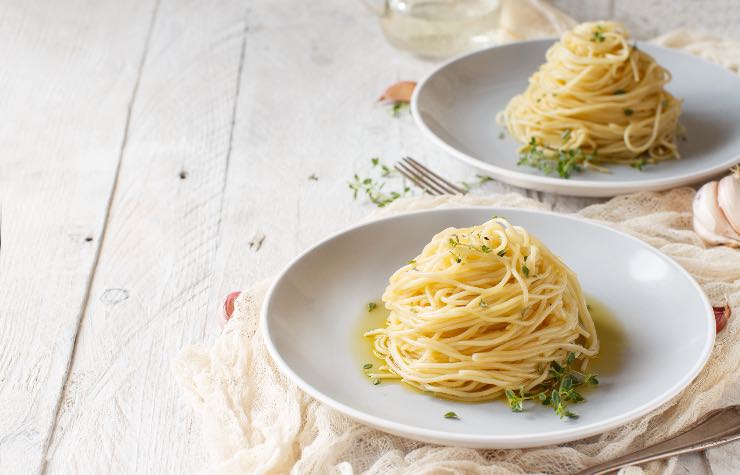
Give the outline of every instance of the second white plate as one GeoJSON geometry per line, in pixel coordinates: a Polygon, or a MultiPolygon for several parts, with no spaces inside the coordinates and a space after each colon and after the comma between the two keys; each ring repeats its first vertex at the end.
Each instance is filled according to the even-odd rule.
{"type": "Polygon", "coordinates": [[[489,48],[454,59],[442,65],[417,86],[412,101],[412,114],[423,133],[455,157],[484,171],[502,182],[542,191],[581,196],[607,196],[645,190],[659,190],[688,184],[717,175],[740,161],[740,78],[722,67],[682,52],[644,43],[638,45],[672,73],[673,79],[667,88],[675,96],[684,100],[680,122],[687,129],[687,140],[680,143],[681,159],[646,167],[642,172],[627,166],[610,166],[611,174],[588,171],[575,174],[568,179],[543,175],[538,170],[517,165],[519,143],[509,136],[498,138],[503,128],[495,123],[495,114],[504,108],[510,99],[526,89],[529,77],[545,61],[545,53],[554,40],[536,40],[489,48]]]}

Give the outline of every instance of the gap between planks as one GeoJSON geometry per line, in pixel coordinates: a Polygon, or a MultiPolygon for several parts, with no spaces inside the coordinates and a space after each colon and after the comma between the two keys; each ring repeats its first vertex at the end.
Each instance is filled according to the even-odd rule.
{"type": "Polygon", "coordinates": [[[151,40],[161,0],[155,0],[147,31],[144,49],[137,67],[137,74],[127,106],[126,113],[126,119],[111,191],[109,195],[104,218],[98,242],[99,243],[93,261],[92,269],[88,277],[85,294],[83,299],[70,354],[64,374],[64,382],[60,388],[54,411],[54,418],[43,447],[40,473],[45,473],[47,468],[47,459],[48,451],[58,426],[61,404],[68,384],[72,366],[76,353],[79,333],[87,310],[91,291],[99,260],[104,246],[110,213],[116,192],[120,173],[122,160],[128,139],[133,107],[136,99],[144,68],[151,44],[151,40]]]}

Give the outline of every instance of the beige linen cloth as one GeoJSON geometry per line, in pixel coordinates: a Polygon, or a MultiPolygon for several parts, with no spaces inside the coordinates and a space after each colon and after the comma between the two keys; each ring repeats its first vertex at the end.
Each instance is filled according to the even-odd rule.
{"type": "MultiPolygon", "coordinates": [[[[698,280],[715,306],[729,300],[735,315],[718,337],[708,365],[684,392],[659,409],[627,425],[601,435],[558,446],[518,450],[479,450],[431,445],[398,437],[361,425],[307,396],[277,370],[264,347],[258,323],[259,310],[269,282],[263,282],[244,292],[236,301],[234,315],[212,348],[186,347],[175,362],[176,377],[201,422],[202,436],[210,457],[207,473],[414,474],[461,473],[484,474],[515,473],[569,473],[663,439],[685,428],[706,412],[734,401],[722,391],[740,377],[740,251],[724,247],[706,248],[691,229],[692,189],[682,188],[663,193],[640,193],[618,197],[605,203],[587,207],[577,214],[582,217],[602,222],[640,238],[675,259],[698,280]]],[[[552,36],[571,26],[574,21],[545,3],[536,0],[503,2],[501,41],[536,36],[552,36]]],[[[489,196],[418,198],[404,199],[375,214],[371,218],[418,209],[463,206],[502,206],[545,210],[545,205],[516,194],[489,196]]],[[[687,32],[675,32],[656,40],[666,45],[682,48],[738,71],[740,46],[687,32]]],[[[672,473],[676,463],[675,458],[667,462],[655,462],[644,467],[647,473],[672,473]]],[[[643,473],[643,469],[631,466],[626,473],[643,473]]]]}

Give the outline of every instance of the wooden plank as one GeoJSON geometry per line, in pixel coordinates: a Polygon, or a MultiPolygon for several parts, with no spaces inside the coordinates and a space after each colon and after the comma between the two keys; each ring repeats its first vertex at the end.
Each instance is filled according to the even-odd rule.
{"type": "Polygon", "coordinates": [[[0,338],[0,466],[3,473],[34,473],[40,470],[67,372],[104,225],[119,158],[128,111],[144,49],[153,2],[121,1],[92,2],[72,0],[64,3],[52,1],[33,2],[16,1],[0,4],[0,57],[4,58],[0,79],[0,110],[3,116],[0,138],[3,148],[0,164],[0,202],[2,206],[2,247],[0,254],[0,338]]]}
{"type": "Polygon", "coordinates": [[[106,233],[76,348],[72,367],[49,453],[49,471],[136,473],[186,473],[198,458],[197,443],[191,443],[191,413],[187,411],[173,378],[170,362],[184,344],[212,336],[209,290],[220,223],[223,187],[230,156],[235,101],[246,33],[244,3],[237,0],[220,2],[218,7],[205,0],[180,1],[162,0],[156,17],[137,95],[133,103],[132,115],[106,233]]]}

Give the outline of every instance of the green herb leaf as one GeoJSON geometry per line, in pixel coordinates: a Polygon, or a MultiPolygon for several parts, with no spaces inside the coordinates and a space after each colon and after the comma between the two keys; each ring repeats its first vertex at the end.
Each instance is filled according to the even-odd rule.
{"type": "Polygon", "coordinates": [[[571,129],[565,129],[561,134],[561,139],[562,137],[563,141],[567,141],[569,138],[571,134],[571,129]]]}
{"type": "Polygon", "coordinates": [[[585,378],[585,383],[590,385],[594,385],[594,386],[599,384],[599,382],[596,374],[587,374],[585,378]]]}
{"type": "Polygon", "coordinates": [[[444,417],[447,419],[459,419],[458,415],[454,412],[451,411],[446,413],[445,412],[444,417]]]}
{"type": "Polygon", "coordinates": [[[410,108],[410,103],[405,101],[400,101],[392,104],[391,111],[391,113],[392,117],[396,118],[400,117],[401,113],[405,110],[409,110],[410,108]]]}
{"type": "Polygon", "coordinates": [[[363,365],[363,369],[371,369],[373,366],[373,364],[369,363],[367,363],[363,365]]]}
{"type": "Polygon", "coordinates": [[[412,259],[408,261],[408,264],[415,265],[416,265],[417,261],[414,259],[412,259]]]}
{"type": "Polygon", "coordinates": [[[482,245],[480,249],[483,253],[490,253],[492,249],[485,245],[482,245]]]}
{"type": "Polygon", "coordinates": [[[485,175],[476,174],[476,176],[478,179],[478,186],[481,186],[486,183],[494,180],[492,177],[485,175]]]}
{"type": "Polygon", "coordinates": [[[488,304],[482,299],[481,298],[479,305],[484,308],[488,306],[488,304]]]}
{"type": "Polygon", "coordinates": [[[498,256],[503,257],[505,256],[507,251],[505,250],[507,249],[504,249],[500,250],[497,254],[498,256]]]}
{"type": "Polygon", "coordinates": [[[518,165],[524,165],[539,169],[546,175],[553,173],[557,173],[561,178],[569,178],[573,172],[580,172],[581,168],[580,164],[592,160],[594,156],[584,153],[581,148],[566,150],[561,150],[543,147],[537,144],[536,139],[532,138],[527,146],[520,152],[518,165]]]}
{"type": "Polygon", "coordinates": [[[523,401],[521,397],[516,396],[513,390],[509,389],[505,389],[505,394],[512,412],[523,412],[523,401]]]}
{"type": "Polygon", "coordinates": [[[522,271],[525,276],[525,277],[529,277],[529,269],[526,265],[522,265],[522,271]]]}
{"type": "Polygon", "coordinates": [[[367,304],[368,313],[369,312],[371,312],[375,310],[377,306],[378,305],[374,302],[371,302],[367,304]]]}
{"type": "Polygon", "coordinates": [[[605,41],[605,37],[603,34],[603,28],[601,25],[597,25],[593,32],[593,35],[591,41],[594,42],[603,42],[605,41]]]}
{"type": "Polygon", "coordinates": [[[371,163],[373,167],[377,166],[379,163],[380,159],[378,157],[375,157],[371,158],[371,163]]]}
{"type": "Polygon", "coordinates": [[[565,362],[566,365],[569,366],[575,361],[576,356],[574,352],[569,352],[566,357],[565,362]]]}
{"type": "Polygon", "coordinates": [[[309,175],[308,179],[314,181],[318,181],[319,179],[317,175],[316,174],[313,174],[309,175]]]}
{"type": "Polygon", "coordinates": [[[630,162],[630,167],[634,168],[642,172],[644,168],[647,163],[648,163],[646,159],[642,158],[643,159],[636,160],[631,163],[630,162]]]}
{"type": "Polygon", "coordinates": [[[373,379],[372,382],[373,385],[379,385],[381,381],[378,379],[373,379]]]}

